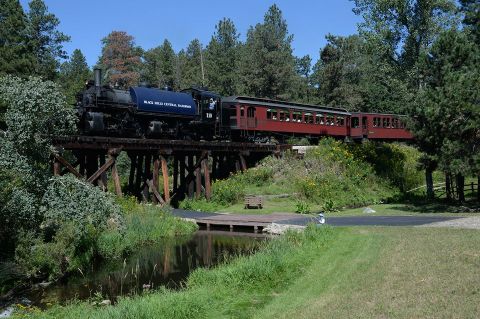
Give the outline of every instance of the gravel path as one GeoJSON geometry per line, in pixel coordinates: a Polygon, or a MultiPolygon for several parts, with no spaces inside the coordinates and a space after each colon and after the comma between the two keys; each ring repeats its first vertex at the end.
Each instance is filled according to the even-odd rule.
{"type": "Polygon", "coordinates": [[[474,229],[480,229],[480,216],[476,216],[472,217],[461,218],[457,219],[431,223],[419,226],[417,227],[448,227],[453,228],[474,229]]]}

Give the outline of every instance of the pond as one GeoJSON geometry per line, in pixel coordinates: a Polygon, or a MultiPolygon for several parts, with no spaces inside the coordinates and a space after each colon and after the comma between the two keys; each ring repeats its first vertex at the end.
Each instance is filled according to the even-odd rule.
{"type": "Polygon", "coordinates": [[[81,300],[93,298],[99,301],[108,299],[114,304],[118,296],[135,295],[157,289],[162,286],[172,289],[179,289],[193,270],[200,267],[211,267],[226,261],[235,256],[254,253],[268,237],[261,234],[228,232],[220,231],[198,231],[193,236],[172,238],[156,244],[143,247],[127,258],[106,264],[93,265],[87,273],[79,271],[78,275],[63,282],[59,282],[46,287],[38,285],[25,293],[23,300],[33,306],[44,308],[57,303],[65,303],[70,300],[75,299],[81,300]]]}

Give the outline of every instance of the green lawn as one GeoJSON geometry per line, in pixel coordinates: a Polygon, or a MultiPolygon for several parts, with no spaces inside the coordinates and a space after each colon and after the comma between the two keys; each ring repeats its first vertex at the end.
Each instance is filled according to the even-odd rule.
{"type": "Polygon", "coordinates": [[[216,269],[196,271],[190,278],[185,290],[177,292],[166,291],[135,298],[121,300],[118,305],[102,308],[94,307],[87,303],[75,304],[66,308],[57,308],[45,313],[37,313],[36,317],[57,318],[281,318],[477,318],[480,311],[480,253],[480,230],[384,227],[328,228],[320,229],[308,228],[305,234],[291,235],[274,240],[269,246],[250,257],[242,257],[216,269]]]}
{"type": "Polygon", "coordinates": [[[370,214],[363,213],[364,207],[359,208],[345,209],[338,212],[328,213],[327,216],[350,216],[367,215],[390,216],[399,216],[428,215],[457,216],[467,216],[478,215],[478,213],[471,213],[458,205],[447,205],[439,203],[421,204],[411,204],[396,203],[392,204],[386,204],[370,205],[369,207],[377,212],[370,214]]]}
{"type": "MultiPolygon", "coordinates": [[[[395,203],[393,204],[378,204],[368,206],[377,212],[370,214],[362,213],[365,207],[345,209],[334,212],[326,213],[326,216],[352,216],[367,215],[390,216],[429,215],[460,216],[473,215],[457,205],[447,205],[439,203],[423,204],[409,204],[395,203]]],[[[263,209],[245,209],[243,204],[237,204],[217,210],[218,212],[227,213],[250,214],[267,214],[279,212],[291,213],[295,213],[296,209],[296,200],[289,197],[287,198],[274,198],[265,200],[265,204],[263,209]]],[[[317,213],[322,210],[321,205],[310,205],[311,213],[317,213]]]]}
{"type": "Polygon", "coordinates": [[[352,232],[357,239],[353,242],[353,237],[342,238],[342,243],[337,243],[321,258],[316,259],[298,279],[257,313],[254,318],[477,318],[480,311],[480,256],[478,249],[480,242],[480,230],[470,230],[400,228],[359,228],[352,232]]]}

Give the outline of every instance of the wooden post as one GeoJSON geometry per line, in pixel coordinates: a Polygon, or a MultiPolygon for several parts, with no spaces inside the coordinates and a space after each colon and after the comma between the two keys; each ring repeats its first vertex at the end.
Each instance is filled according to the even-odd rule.
{"type": "Polygon", "coordinates": [[[144,159],[145,160],[144,167],[144,171],[143,182],[145,182],[145,184],[144,188],[142,192],[142,196],[144,200],[144,201],[148,201],[149,197],[149,187],[147,183],[146,184],[146,180],[150,179],[150,173],[151,159],[151,155],[147,154],[144,159]]]}
{"type": "Polygon", "coordinates": [[[452,198],[451,186],[450,173],[446,172],[448,173],[445,173],[445,182],[446,196],[447,200],[451,200],[452,198]]]}
{"type": "Polygon", "coordinates": [[[182,200],[184,198],[185,190],[186,185],[185,184],[186,179],[185,170],[185,155],[182,155],[180,158],[179,162],[180,164],[180,187],[182,187],[178,190],[179,194],[179,197],[177,197],[178,200],[182,200]]]}
{"type": "Polygon", "coordinates": [[[196,183],[195,198],[198,199],[200,198],[201,194],[201,186],[202,179],[201,172],[201,168],[200,166],[196,168],[195,173],[196,179],[196,183]]]}
{"type": "Polygon", "coordinates": [[[217,178],[217,168],[218,160],[218,156],[214,155],[212,158],[212,171],[211,178],[212,180],[216,180],[217,178]]]}
{"type": "MultiPolygon", "coordinates": [[[[98,186],[100,186],[104,192],[105,191],[107,190],[107,176],[105,171],[101,173],[100,177],[97,182],[98,186]]],[[[99,158],[100,166],[101,167],[105,165],[105,155],[103,154],[99,154],[99,158]]]]}
{"type": "Polygon", "coordinates": [[[462,174],[458,174],[456,175],[457,185],[457,193],[458,199],[460,202],[464,202],[465,201],[464,188],[465,179],[463,175],[462,174]]]}
{"type": "Polygon", "coordinates": [[[477,199],[480,203],[480,174],[477,178],[477,199]]]}
{"type": "Polygon", "coordinates": [[[78,155],[78,159],[80,164],[79,171],[80,175],[85,177],[86,171],[85,164],[86,158],[86,157],[83,153],[78,155]]]}
{"type": "Polygon", "coordinates": [[[76,177],[80,178],[84,177],[79,173],[78,173],[74,166],[76,166],[76,164],[72,165],[62,157],[60,155],[54,154],[53,157],[54,157],[53,160],[64,166],[67,170],[69,172],[75,175],[76,177]]]}
{"type": "Polygon", "coordinates": [[[239,160],[235,160],[235,171],[237,172],[241,171],[240,163],[239,160]]]}
{"type": "Polygon", "coordinates": [[[137,155],[136,166],[136,177],[135,175],[136,180],[135,181],[134,192],[140,199],[141,194],[140,193],[141,190],[140,190],[142,179],[142,171],[143,159],[144,161],[143,155],[139,155],[141,154],[137,155]]]}
{"type": "Polygon", "coordinates": [[[241,154],[239,154],[240,162],[241,170],[242,172],[246,170],[247,168],[246,160],[245,159],[243,155],[241,154]]]}
{"type": "MultiPolygon", "coordinates": [[[[188,184],[188,196],[189,198],[193,198],[194,192],[194,183],[193,179],[191,179],[188,184]]],[[[194,160],[193,155],[188,155],[188,170],[190,173],[193,168],[194,164],[194,160]]]]}
{"type": "Polygon", "coordinates": [[[91,154],[91,153],[86,156],[86,177],[89,178],[98,170],[98,158],[97,154],[91,154]]]}
{"type": "MultiPolygon", "coordinates": [[[[153,167],[153,174],[152,178],[153,184],[153,188],[155,188],[158,192],[159,188],[159,171],[160,161],[158,156],[156,156],[154,160],[153,167]]],[[[156,196],[154,196],[152,197],[153,203],[157,204],[158,202],[156,196]]]]}
{"type": "Polygon", "coordinates": [[[129,179],[128,188],[130,192],[133,192],[135,179],[135,173],[137,157],[136,154],[130,153],[128,154],[131,162],[130,165],[129,179]]]}
{"type": "Polygon", "coordinates": [[[163,180],[164,198],[166,203],[169,203],[170,201],[169,179],[169,178],[167,161],[165,157],[161,155],[160,157],[161,163],[163,180]]]}
{"type": "Polygon", "coordinates": [[[205,196],[207,200],[210,200],[211,196],[211,192],[210,175],[208,164],[208,157],[202,161],[203,168],[204,172],[205,186],[205,196]]]}
{"type": "Polygon", "coordinates": [[[117,167],[116,164],[116,159],[117,155],[109,155],[111,159],[115,160],[114,161],[111,174],[112,174],[112,178],[114,185],[115,192],[117,196],[121,197],[123,196],[121,188],[120,180],[117,167]]]}
{"type": "Polygon", "coordinates": [[[175,155],[173,158],[173,192],[176,193],[178,188],[178,157],[175,155]]]}
{"type": "Polygon", "coordinates": [[[53,156],[53,170],[54,176],[60,176],[61,174],[61,168],[60,163],[55,156],[54,158],[53,156]]]}

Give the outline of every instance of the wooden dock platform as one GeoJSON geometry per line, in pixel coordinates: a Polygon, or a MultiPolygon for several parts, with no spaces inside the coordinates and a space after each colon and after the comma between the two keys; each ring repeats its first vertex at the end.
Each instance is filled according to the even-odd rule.
{"type": "Polygon", "coordinates": [[[242,229],[244,230],[249,229],[255,232],[261,232],[263,228],[272,223],[283,222],[299,218],[299,214],[287,213],[275,213],[262,215],[250,214],[208,214],[176,210],[175,215],[177,216],[194,220],[199,226],[208,230],[221,228],[223,229],[228,228],[232,231],[242,229]]]}

